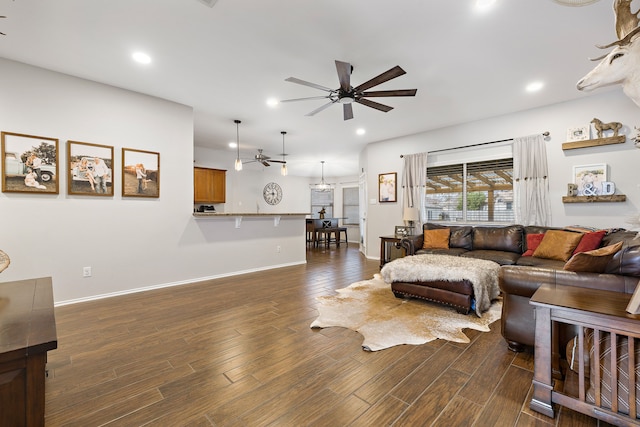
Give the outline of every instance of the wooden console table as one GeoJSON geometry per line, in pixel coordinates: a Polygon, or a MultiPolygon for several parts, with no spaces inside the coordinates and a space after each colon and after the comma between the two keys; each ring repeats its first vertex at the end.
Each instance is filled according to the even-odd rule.
{"type": "Polygon", "coordinates": [[[585,401],[584,378],[581,382],[579,396],[572,396],[554,388],[553,377],[554,370],[559,364],[559,355],[557,329],[557,323],[563,323],[593,329],[621,336],[640,338],[640,315],[629,314],[625,310],[631,298],[631,294],[569,286],[544,284],[540,287],[531,298],[530,303],[535,306],[535,344],[533,394],[530,404],[531,409],[551,417],[555,415],[553,404],[555,403],[616,425],[638,425],[636,420],[589,403],[585,401]]]}
{"type": "Polygon", "coordinates": [[[45,400],[45,369],[48,351],[57,348],[57,340],[53,302],[53,294],[51,277],[10,282],[0,283],[0,426],[44,426],[45,400]]]}

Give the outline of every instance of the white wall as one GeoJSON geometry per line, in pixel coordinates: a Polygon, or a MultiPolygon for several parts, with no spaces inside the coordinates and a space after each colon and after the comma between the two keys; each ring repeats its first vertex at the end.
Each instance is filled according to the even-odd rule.
{"type": "MultiPolygon", "coordinates": [[[[59,138],[60,195],[42,194],[0,193],[0,248],[10,256],[12,265],[0,275],[1,282],[47,276],[53,277],[55,302],[61,303],[127,292],[133,289],[177,284],[236,273],[305,262],[304,221],[283,218],[277,228],[271,219],[245,219],[237,230],[233,219],[197,219],[193,218],[193,112],[190,107],[6,60],[0,58],[0,130],[25,134],[59,138]],[[114,197],[68,196],[66,189],[66,140],[73,140],[114,146],[115,178],[114,197]],[[160,197],[156,199],[121,198],[120,174],[122,147],[160,152],[160,197]],[[93,277],[81,278],[83,266],[92,266],[93,277]]],[[[304,210],[302,201],[293,200],[288,207],[304,210]]],[[[301,185],[291,194],[301,193],[301,185]]]]}
{"type": "MultiPolygon", "coordinates": [[[[640,111],[617,87],[608,91],[600,92],[577,100],[498,117],[368,145],[360,156],[360,167],[367,171],[368,201],[377,200],[377,178],[379,173],[397,171],[400,179],[403,164],[400,155],[429,151],[499,140],[549,131],[551,135],[547,141],[552,219],[553,227],[578,224],[605,228],[610,227],[633,228],[624,222],[630,215],[637,214],[640,204],[640,187],[638,175],[638,163],[640,152],[633,144],[634,126],[640,127],[640,111]],[[572,176],[573,166],[607,162],[609,169],[609,180],[616,183],[617,194],[625,194],[628,200],[623,203],[600,203],[562,204],[562,196],[566,194],[566,184],[573,181],[572,176]],[[606,122],[617,121],[624,125],[622,132],[628,136],[626,143],[622,144],[563,151],[561,147],[566,140],[567,128],[589,124],[594,116],[606,122]]],[[[378,236],[392,234],[394,224],[402,224],[402,198],[399,194],[399,203],[368,204],[367,233],[369,242],[366,253],[368,257],[375,258],[379,257],[379,245],[375,243],[378,236]]],[[[597,137],[592,127],[592,139],[597,137]]]]}

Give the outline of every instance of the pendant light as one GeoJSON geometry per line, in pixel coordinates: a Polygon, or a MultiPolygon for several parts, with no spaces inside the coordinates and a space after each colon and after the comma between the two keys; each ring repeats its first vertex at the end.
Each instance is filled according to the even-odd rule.
{"type": "Polygon", "coordinates": [[[237,152],[237,157],[235,161],[235,165],[234,167],[236,171],[241,171],[242,169],[242,162],[239,155],[239,144],[240,146],[239,137],[239,125],[241,121],[236,119],[235,121],[234,119],[234,123],[236,123],[237,136],[236,140],[237,152]]]}
{"type": "Polygon", "coordinates": [[[283,140],[282,159],[283,161],[281,168],[281,175],[285,177],[288,173],[286,164],[285,159],[285,139],[286,131],[281,131],[282,136],[283,140]]]}
{"type": "Polygon", "coordinates": [[[319,184],[315,184],[315,187],[314,187],[316,191],[328,191],[331,189],[331,185],[326,183],[324,179],[324,165],[325,161],[321,161],[322,171],[321,180],[319,184]]]}

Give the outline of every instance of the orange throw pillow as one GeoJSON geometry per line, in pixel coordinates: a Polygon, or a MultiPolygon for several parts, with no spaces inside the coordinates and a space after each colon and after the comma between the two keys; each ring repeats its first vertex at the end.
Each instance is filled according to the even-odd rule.
{"type": "Polygon", "coordinates": [[[449,244],[450,230],[451,229],[447,228],[440,229],[426,230],[424,232],[423,245],[423,249],[449,249],[449,244]]]}
{"type": "Polygon", "coordinates": [[[605,270],[608,263],[613,257],[623,246],[623,242],[618,242],[618,243],[594,250],[575,254],[571,258],[564,266],[564,270],[578,272],[603,273],[605,270]]]}
{"type": "Polygon", "coordinates": [[[547,230],[540,244],[536,249],[533,254],[534,257],[557,260],[566,262],[570,257],[584,235],[579,233],[557,230],[547,230]]]}

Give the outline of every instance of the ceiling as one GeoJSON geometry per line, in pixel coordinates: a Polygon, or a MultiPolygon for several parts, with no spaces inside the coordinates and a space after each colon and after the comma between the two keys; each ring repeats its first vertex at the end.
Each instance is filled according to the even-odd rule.
{"type": "MultiPolygon", "coordinates": [[[[325,176],[357,175],[358,154],[365,144],[587,96],[576,89],[574,84],[595,65],[587,59],[601,54],[594,46],[615,40],[612,0],[604,0],[585,7],[564,7],[550,0],[498,0],[491,9],[481,13],[474,6],[476,0],[216,0],[120,0],[98,1],[76,0],[0,0],[0,32],[0,57],[6,58],[185,104],[194,107],[195,145],[236,152],[227,145],[236,139],[235,119],[240,119],[241,158],[250,158],[258,147],[276,159],[282,152],[282,131],[288,132],[285,138],[289,173],[300,176],[320,176],[320,160],[325,160],[325,176]],[[279,104],[274,109],[266,104],[267,98],[284,99],[325,95],[321,90],[284,81],[290,76],[332,88],[339,87],[334,60],[352,63],[351,83],[355,86],[399,64],[408,73],[370,90],[418,88],[416,97],[376,98],[378,102],[395,107],[388,114],[354,103],[354,119],[344,122],[340,105],[334,105],[312,117],[304,116],[326,102],[321,100],[279,104]],[[132,62],[131,54],[139,49],[153,57],[149,66],[132,62]],[[535,80],[546,84],[538,93],[527,93],[524,87],[535,80]],[[366,135],[356,135],[356,128],[366,128],[366,135]]],[[[263,168],[258,162],[245,168],[263,168]]]]}

